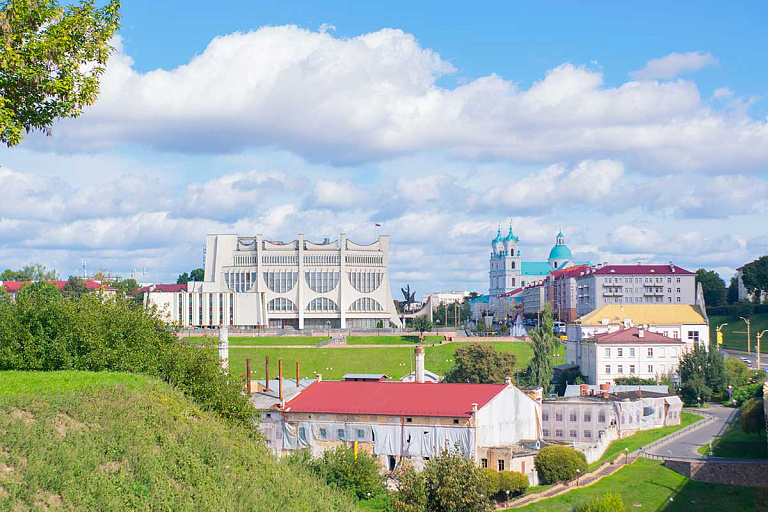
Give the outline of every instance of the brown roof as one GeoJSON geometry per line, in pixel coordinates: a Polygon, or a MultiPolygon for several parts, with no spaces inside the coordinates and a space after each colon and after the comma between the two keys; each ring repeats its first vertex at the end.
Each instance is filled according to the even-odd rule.
{"type": "Polygon", "coordinates": [[[633,327],[608,333],[600,334],[596,335],[588,340],[593,340],[598,344],[614,344],[643,343],[656,344],[660,343],[665,344],[684,344],[683,340],[668,337],[661,334],[644,330],[641,338],[639,334],[642,329],[636,327],[633,327]]]}

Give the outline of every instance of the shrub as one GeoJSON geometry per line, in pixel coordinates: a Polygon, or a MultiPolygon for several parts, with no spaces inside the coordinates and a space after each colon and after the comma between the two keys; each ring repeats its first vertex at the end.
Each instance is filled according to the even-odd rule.
{"type": "Polygon", "coordinates": [[[425,488],[425,481],[424,474],[415,470],[412,465],[407,464],[398,471],[396,478],[396,486],[397,490],[393,497],[392,504],[394,510],[398,512],[426,512],[427,508],[427,500],[425,488]]]}
{"type": "Polygon", "coordinates": [[[484,489],[483,493],[487,496],[493,496],[500,492],[501,488],[500,483],[501,479],[500,472],[490,468],[481,468],[482,477],[484,482],[483,489],[484,489]]]}
{"type": "Polygon", "coordinates": [[[570,480],[576,477],[578,473],[576,470],[579,469],[582,473],[585,472],[588,466],[586,457],[583,453],[568,447],[562,446],[551,446],[542,449],[535,458],[534,464],[542,483],[555,483],[561,481],[570,480]]]}
{"type": "Polygon", "coordinates": [[[725,360],[726,378],[728,384],[732,385],[734,389],[747,385],[750,380],[750,372],[749,368],[745,362],[739,359],[733,358],[729,358],[725,360]]]}
{"type": "Polygon", "coordinates": [[[703,377],[698,376],[683,383],[681,387],[681,397],[685,404],[690,405],[697,405],[699,397],[701,399],[702,403],[708,401],[712,395],[712,389],[707,386],[703,377]]]}
{"type": "Polygon", "coordinates": [[[352,493],[359,499],[368,499],[382,494],[385,488],[385,476],[381,473],[379,465],[375,455],[360,451],[355,459],[353,448],[342,445],[332,450],[328,450],[323,453],[322,457],[311,459],[308,466],[323,479],[329,486],[338,488],[352,493]]]}
{"type": "Polygon", "coordinates": [[[620,494],[611,493],[602,495],[578,504],[571,508],[571,512],[625,512],[626,510],[620,494]]]}
{"type": "Polygon", "coordinates": [[[737,405],[740,405],[750,399],[762,396],[762,391],[763,387],[762,383],[757,383],[743,386],[734,390],[732,394],[732,398],[737,401],[737,405]]]}
{"type": "Polygon", "coordinates": [[[748,318],[752,316],[755,311],[755,307],[753,303],[748,300],[741,300],[729,306],[728,310],[729,316],[733,319],[739,319],[740,317],[744,317],[748,318]]]}
{"type": "Polygon", "coordinates": [[[764,398],[751,398],[745,402],[741,407],[740,423],[742,430],[746,433],[751,433],[761,435],[766,430],[764,410],[764,398]]]}
{"type": "Polygon", "coordinates": [[[515,496],[523,493],[529,487],[529,478],[522,473],[513,471],[499,471],[499,492],[506,496],[505,491],[510,490],[510,496],[515,496]]]}

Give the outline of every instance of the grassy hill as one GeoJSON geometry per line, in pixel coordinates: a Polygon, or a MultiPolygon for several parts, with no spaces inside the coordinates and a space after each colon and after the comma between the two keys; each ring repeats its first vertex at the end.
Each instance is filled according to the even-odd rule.
{"type": "Polygon", "coordinates": [[[32,510],[186,510],[321,511],[354,510],[354,502],[309,476],[301,474],[274,459],[247,430],[226,424],[213,415],[203,411],[177,391],[155,379],[131,374],[78,372],[0,372],[0,511],[32,510]]]}
{"type": "MultiPolygon", "coordinates": [[[[714,316],[709,316],[712,340],[716,340],[715,328],[724,323],[729,324],[722,328],[725,348],[729,348],[741,350],[746,350],[747,346],[747,326],[743,320],[739,319],[734,319],[727,316],[714,316]]],[[[751,349],[752,351],[756,350],[756,334],[768,329],[768,314],[763,313],[753,315],[750,319],[750,327],[751,349]]],[[[761,353],[768,353],[768,334],[761,339],[761,353]]]]}

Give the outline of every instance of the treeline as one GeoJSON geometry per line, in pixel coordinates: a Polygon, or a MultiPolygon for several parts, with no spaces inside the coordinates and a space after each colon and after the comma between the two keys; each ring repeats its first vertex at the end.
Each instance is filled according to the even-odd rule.
{"type": "Polygon", "coordinates": [[[158,377],[178,388],[205,409],[217,413],[228,421],[252,428],[255,412],[241,393],[242,384],[220,370],[216,351],[199,348],[177,338],[153,312],[119,294],[109,299],[101,293],[63,294],[54,286],[45,282],[35,282],[21,288],[15,301],[11,301],[9,294],[0,288],[0,370],[50,371],[55,370],[114,371],[139,373],[158,377]]]}

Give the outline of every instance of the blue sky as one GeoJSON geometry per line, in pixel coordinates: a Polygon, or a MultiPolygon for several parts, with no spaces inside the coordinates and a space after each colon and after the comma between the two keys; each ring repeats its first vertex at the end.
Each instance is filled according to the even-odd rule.
{"type": "Polygon", "coordinates": [[[395,287],[409,283],[420,293],[452,287],[486,290],[488,244],[498,225],[512,223],[527,260],[545,259],[560,225],[578,259],[619,263],[673,261],[684,266],[714,268],[728,279],[734,268],[764,253],[768,237],[761,220],[768,212],[768,75],[764,65],[766,5],[704,2],[621,5],[611,2],[585,4],[459,3],[259,2],[131,1],[123,6],[123,27],[103,81],[101,99],[80,118],[57,123],[52,138],[32,134],[18,149],[0,149],[0,186],[16,200],[0,206],[0,257],[7,268],[38,260],[69,275],[85,259],[89,266],[125,275],[133,268],[147,268],[143,281],[166,281],[200,263],[205,233],[223,231],[291,240],[299,231],[317,240],[344,232],[363,243],[383,232],[392,236],[391,271],[395,287]]]}

